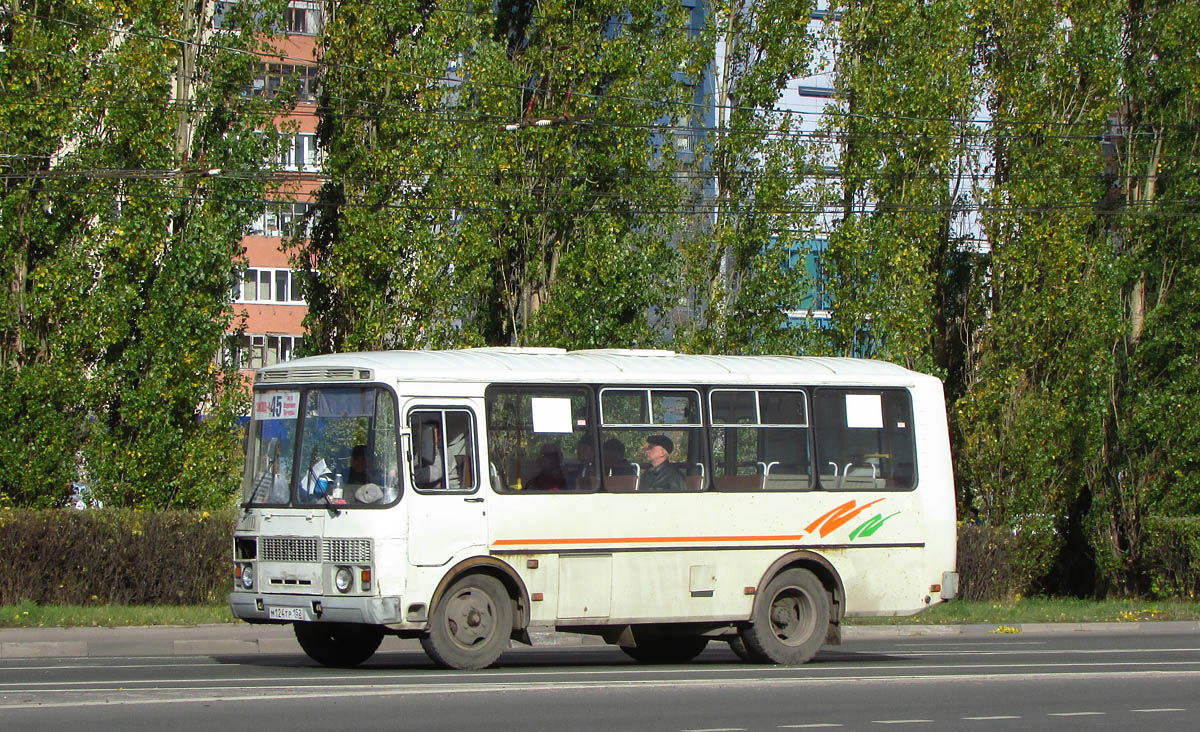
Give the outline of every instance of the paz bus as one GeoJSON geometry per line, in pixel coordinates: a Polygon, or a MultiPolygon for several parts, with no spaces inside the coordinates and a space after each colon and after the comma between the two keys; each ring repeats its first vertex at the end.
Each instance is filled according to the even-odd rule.
{"type": "Polygon", "coordinates": [[[597,635],[643,663],[680,663],[694,658],[712,641],[724,641],[747,662],[803,664],[824,644],[837,644],[845,617],[908,615],[955,596],[955,502],[943,389],[939,380],[886,362],[838,358],[682,355],[667,351],[480,348],[451,351],[402,351],[315,356],[270,366],[256,371],[241,504],[233,540],[232,612],[251,623],[291,623],[302,650],[321,665],[354,666],[371,657],[387,634],[417,639],[436,664],[461,670],[489,667],[513,641],[529,644],[539,630],[597,635]]]}

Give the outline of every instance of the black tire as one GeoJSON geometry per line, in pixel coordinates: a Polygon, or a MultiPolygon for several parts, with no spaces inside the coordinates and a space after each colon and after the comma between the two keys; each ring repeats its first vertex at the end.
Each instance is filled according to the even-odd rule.
{"type": "Polygon", "coordinates": [[[376,626],[358,624],[299,622],[293,626],[298,643],[309,657],[322,665],[334,667],[353,667],[359,665],[371,657],[379,647],[384,636],[384,630],[376,626]]]}
{"type": "Polygon", "coordinates": [[[769,663],[770,659],[764,656],[758,655],[752,652],[747,646],[745,642],[739,634],[729,637],[728,642],[731,649],[740,660],[746,663],[769,663]]]}
{"type": "Polygon", "coordinates": [[[800,665],[811,659],[823,644],[828,632],[830,607],[827,591],[814,574],[804,569],[790,569],[781,573],[769,582],[755,607],[750,624],[742,629],[741,636],[752,658],[759,657],[766,661],[786,665],[800,665]]]}
{"type": "Polygon", "coordinates": [[[504,586],[498,579],[488,575],[473,574],[456,580],[440,599],[433,612],[428,636],[421,639],[422,647],[430,658],[443,667],[468,670],[485,668],[493,664],[507,647],[513,627],[513,604],[504,586]]]}
{"type": "Polygon", "coordinates": [[[706,637],[691,635],[675,635],[656,630],[640,629],[635,628],[633,633],[636,646],[621,646],[621,651],[638,662],[649,664],[674,664],[685,663],[692,660],[704,650],[710,640],[706,637]]]}

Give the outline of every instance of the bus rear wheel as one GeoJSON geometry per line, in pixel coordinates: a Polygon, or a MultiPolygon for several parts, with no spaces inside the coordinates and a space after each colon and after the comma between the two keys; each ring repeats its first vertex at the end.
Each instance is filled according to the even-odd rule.
{"type": "Polygon", "coordinates": [[[670,664],[685,663],[692,660],[704,650],[710,640],[706,637],[691,635],[676,635],[657,630],[640,630],[635,628],[633,632],[636,646],[620,646],[621,650],[627,655],[637,661],[649,664],[670,664]]]}
{"type": "Polygon", "coordinates": [[[504,585],[491,575],[473,574],[462,578],[453,583],[437,604],[433,612],[428,636],[421,639],[422,647],[432,660],[445,667],[465,670],[485,668],[493,664],[507,647],[513,627],[513,606],[504,585]]]}
{"type": "Polygon", "coordinates": [[[358,666],[372,656],[381,644],[384,634],[383,629],[373,626],[356,624],[299,622],[294,624],[294,630],[298,643],[309,657],[322,665],[334,667],[351,667],[358,666]]]}
{"type": "Polygon", "coordinates": [[[829,598],[825,588],[811,571],[796,568],[784,571],[771,580],[762,594],[764,601],[756,605],[750,624],[741,630],[741,636],[752,658],[759,657],[763,660],[785,665],[800,665],[811,659],[823,644],[828,631],[830,612],[829,598]]]}

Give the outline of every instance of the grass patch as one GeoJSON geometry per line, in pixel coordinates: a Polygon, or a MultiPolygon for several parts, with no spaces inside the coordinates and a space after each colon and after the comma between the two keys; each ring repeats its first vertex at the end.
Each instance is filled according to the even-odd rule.
{"type": "Polygon", "coordinates": [[[105,627],[171,625],[194,625],[237,622],[227,604],[190,606],[138,606],[116,605],[86,606],[42,606],[27,601],[16,605],[0,605],[0,627],[7,628],[64,627],[105,627]]]}
{"type": "Polygon", "coordinates": [[[1200,620],[1200,603],[1192,602],[1136,600],[1119,599],[1096,601],[1065,598],[1032,597],[1009,602],[990,602],[954,601],[936,605],[916,615],[896,618],[851,618],[846,621],[848,625],[889,625],[998,624],[1109,622],[1186,621],[1200,620]]]}

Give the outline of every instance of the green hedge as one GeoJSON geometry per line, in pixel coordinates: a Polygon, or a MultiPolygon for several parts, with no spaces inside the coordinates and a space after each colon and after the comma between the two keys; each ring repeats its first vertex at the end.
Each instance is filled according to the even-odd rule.
{"type": "MultiPolygon", "coordinates": [[[[0,564],[0,605],[14,605],[27,600],[42,605],[189,605],[221,602],[230,589],[232,514],[209,512],[47,509],[43,510],[0,510],[0,546],[6,550],[6,561],[0,564]]],[[[958,566],[961,598],[969,600],[1011,599],[1028,592],[1031,574],[1020,559],[1024,553],[1022,537],[1008,529],[962,523],[958,533],[958,566]]],[[[1156,597],[1200,600],[1200,518],[1149,517],[1146,521],[1147,565],[1156,597]]]]}
{"type": "Polygon", "coordinates": [[[153,512],[111,509],[80,511],[70,509],[0,510],[0,547],[4,547],[7,559],[0,566],[0,605],[14,605],[27,600],[42,605],[192,605],[219,602],[228,594],[231,583],[231,538],[234,522],[232,514],[184,511],[153,512]]]}
{"type": "Polygon", "coordinates": [[[1017,560],[1020,549],[1020,538],[1010,530],[984,525],[966,523],[958,525],[957,566],[960,581],[959,596],[965,600],[978,601],[1012,599],[1024,593],[1028,584],[1028,574],[1017,560]]]}
{"type": "Polygon", "coordinates": [[[1143,525],[1145,545],[1145,563],[1152,591],[1156,597],[1195,600],[1200,599],[1200,517],[1173,517],[1151,516],[1145,519],[1143,525]]]}

